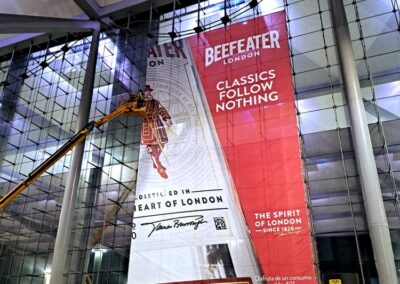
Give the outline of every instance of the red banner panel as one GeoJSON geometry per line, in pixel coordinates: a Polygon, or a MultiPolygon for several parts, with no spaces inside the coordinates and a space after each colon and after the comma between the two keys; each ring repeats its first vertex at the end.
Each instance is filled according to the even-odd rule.
{"type": "Polygon", "coordinates": [[[285,15],[283,11],[204,33],[189,38],[189,44],[205,94],[217,134],[230,170],[263,273],[263,279],[270,283],[316,283],[315,275],[302,173],[294,98],[291,73],[285,15]]]}

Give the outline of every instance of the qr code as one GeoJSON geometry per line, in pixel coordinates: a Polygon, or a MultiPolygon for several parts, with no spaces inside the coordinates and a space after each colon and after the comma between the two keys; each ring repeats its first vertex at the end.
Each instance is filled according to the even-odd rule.
{"type": "Polygon", "coordinates": [[[227,228],[226,223],[224,217],[214,217],[214,221],[216,229],[217,230],[226,230],[227,228]]]}

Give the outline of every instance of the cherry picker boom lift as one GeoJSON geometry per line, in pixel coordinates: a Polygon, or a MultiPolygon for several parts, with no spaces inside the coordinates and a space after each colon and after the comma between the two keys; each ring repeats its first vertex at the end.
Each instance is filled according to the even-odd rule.
{"type": "Polygon", "coordinates": [[[90,122],[78,132],[59,149],[54,153],[33,171],[22,181],[19,184],[0,199],[0,210],[4,208],[9,203],[14,199],[25,189],[30,185],[48,169],[64,156],[74,147],[84,140],[91,132],[94,128],[98,128],[115,118],[121,115],[139,116],[144,118],[146,111],[143,103],[143,99],[140,93],[136,94],[128,94],[128,100],[118,106],[115,110],[99,119],[90,122]]]}

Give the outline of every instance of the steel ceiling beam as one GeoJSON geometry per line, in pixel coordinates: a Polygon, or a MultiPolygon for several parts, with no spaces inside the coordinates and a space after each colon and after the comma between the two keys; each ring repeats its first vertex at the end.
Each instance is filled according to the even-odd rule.
{"type": "Polygon", "coordinates": [[[150,3],[150,1],[148,0],[125,0],[118,2],[101,8],[101,15],[102,17],[107,16],[113,13],[118,12],[132,8],[134,6],[145,3],[150,3]]]}
{"type": "MultiPolygon", "coordinates": [[[[124,0],[120,2],[102,7],[94,0],[73,0],[85,13],[72,19],[65,19],[46,17],[20,16],[23,17],[33,17],[28,20],[37,20],[40,18],[48,23],[41,22],[34,28],[36,22],[31,22],[30,26],[26,21],[19,24],[18,15],[12,15],[12,22],[8,21],[7,27],[0,21],[0,33],[16,33],[14,35],[0,40],[0,56],[6,54],[11,53],[13,49],[22,49],[27,47],[30,43],[39,44],[48,40],[47,33],[53,32],[56,38],[64,36],[66,32],[62,32],[61,29],[57,29],[52,23],[61,23],[64,29],[68,28],[67,32],[81,31],[85,31],[85,27],[80,26],[79,23],[87,25],[91,22],[86,20],[87,17],[108,23],[109,21],[108,17],[110,16],[114,19],[119,19],[127,16],[127,12],[135,15],[149,10],[150,0],[124,0]],[[14,32],[19,29],[19,33],[14,32]],[[74,21],[73,25],[70,21],[74,21]],[[49,21],[54,19],[54,22],[49,21]]],[[[156,9],[173,3],[173,0],[151,0],[152,8],[156,9]]],[[[3,22],[6,20],[3,16],[3,22]]]]}
{"type": "Polygon", "coordinates": [[[47,17],[30,16],[9,14],[0,14],[0,34],[19,33],[40,33],[42,32],[47,33],[66,32],[89,31],[99,28],[99,23],[96,21],[78,20],[70,19],[66,19],[47,17]]]}
{"type": "Polygon", "coordinates": [[[101,18],[101,8],[95,0],[74,0],[74,1],[85,14],[91,19],[95,19],[97,20],[101,18]]]}
{"type": "Polygon", "coordinates": [[[136,5],[144,3],[149,2],[149,0],[125,0],[112,4],[102,7],[94,0],[73,0],[83,11],[90,19],[99,20],[104,17],[108,16],[115,12],[120,12],[120,11],[129,9],[136,5]]]}
{"type": "MultiPolygon", "coordinates": [[[[2,49],[6,47],[12,46],[22,42],[24,42],[23,48],[29,47],[30,42],[28,41],[34,38],[41,36],[39,35],[44,35],[44,33],[24,33],[22,34],[16,34],[5,38],[0,40],[0,51],[3,51],[2,49]]],[[[10,50],[8,50],[4,53],[10,52],[10,50]]],[[[3,55],[2,52],[0,52],[0,55],[3,55]]]]}

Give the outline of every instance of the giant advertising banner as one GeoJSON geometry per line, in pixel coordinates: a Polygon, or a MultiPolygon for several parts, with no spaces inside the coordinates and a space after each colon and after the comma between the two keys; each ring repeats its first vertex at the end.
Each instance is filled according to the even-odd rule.
{"type": "Polygon", "coordinates": [[[244,219],[212,124],[211,118],[206,111],[189,50],[185,40],[151,47],[149,51],[144,102],[147,113],[143,120],[135,200],[128,282],[132,284],[178,283],[190,281],[220,279],[219,283],[246,283],[262,277],[244,219]]]}
{"type": "Polygon", "coordinates": [[[203,33],[185,40],[151,47],[148,55],[147,82],[144,94],[147,113],[142,122],[142,134],[129,270],[128,283],[195,283],[200,280],[221,279],[225,283],[239,283],[242,278],[254,283],[265,282],[279,284],[316,283],[301,166],[285,18],[283,11],[203,33]]]}
{"type": "Polygon", "coordinates": [[[225,29],[214,30],[189,39],[190,46],[218,136],[228,164],[264,274],[269,283],[299,283],[315,283],[315,277],[307,211],[303,184],[296,117],[293,92],[285,16],[283,11],[229,26],[225,29]]]}

